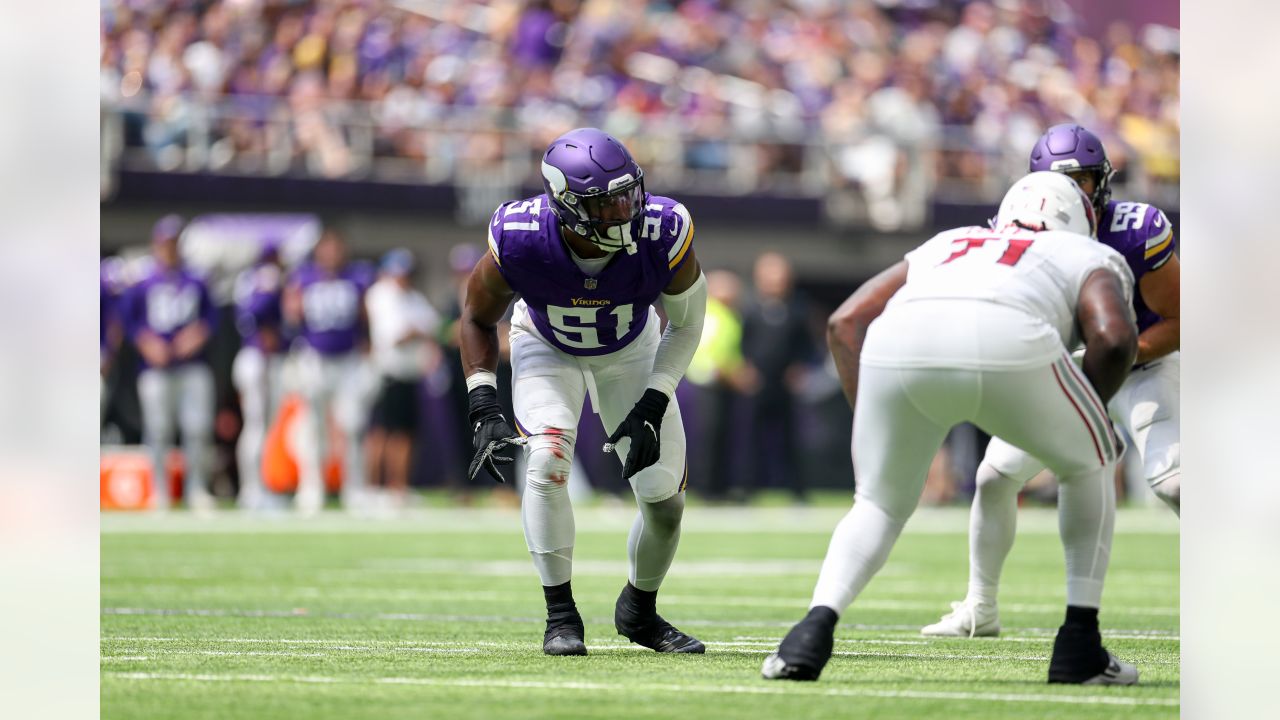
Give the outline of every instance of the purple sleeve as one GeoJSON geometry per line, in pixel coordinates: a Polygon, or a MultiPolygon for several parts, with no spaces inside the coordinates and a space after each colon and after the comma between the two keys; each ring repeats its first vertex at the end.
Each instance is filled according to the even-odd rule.
{"type": "Polygon", "coordinates": [[[1165,264],[1175,253],[1177,245],[1176,239],[1172,226],[1166,216],[1160,209],[1153,206],[1150,210],[1150,218],[1144,223],[1144,227],[1150,228],[1144,243],[1144,266],[1148,271],[1157,269],[1165,264]]]}
{"type": "Polygon", "coordinates": [[[1136,281],[1146,273],[1162,266],[1175,254],[1176,242],[1171,224],[1163,212],[1157,207],[1141,203],[1120,202],[1116,204],[1111,215],[1109,231],[1116,239],[1110,244],[1122,253],[1134,274],[1136,281]]]}
{"type": "Polygon", "coordinates": [[[685,263],[692,245],[694,234],[694,225],[688,210],[681,204],[669,198],[658,196],[649,196],[648,201],[641,242],[656,241],[661,254],[658,259],[672,276],[685,263]]]}

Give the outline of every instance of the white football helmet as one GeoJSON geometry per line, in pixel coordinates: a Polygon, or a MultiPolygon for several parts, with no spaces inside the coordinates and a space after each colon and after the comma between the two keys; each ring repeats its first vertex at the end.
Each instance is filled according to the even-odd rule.
{"type": "Polygon", "coordinates": [[[1074,180],[1062,173],[1047,171],[1031,172],[1014,183],[1002,200],[995,223],[996,230],[1015,225],[1034,230],[1051,230],[1068,231],[1096,238],[1097,225],[1096,216],[1090,200],[1084,194],[1074,180]]]}

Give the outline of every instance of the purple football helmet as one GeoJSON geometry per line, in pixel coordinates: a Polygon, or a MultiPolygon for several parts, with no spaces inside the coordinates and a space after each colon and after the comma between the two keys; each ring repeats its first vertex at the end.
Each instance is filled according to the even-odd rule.
{"type": "Polygon", "coordinates": [[[593,128],[580,128],[568,132],[551,143],[544,156],[541,166],[544,188],[551,201],[551,207],[563,225],[605,250],[615,251],[632,246],[631,224],[644,212],[645,196],[642,170],[620,142],[603,131],[593,128]]]}
{"type": "Polygon", "coordinates": [[[1102,142],[1095,134],[1077,124],[1067,123],[1052,126],[1039,138],[1030,155],[1030,171],[1049,171],[1070,174],[1083,171],[1093,173],[1095,178],[1095,189],[1090,198],[1099,217],[1105,210],[1111,195],[1110,180],[1114,174],[1114,170],[1106,155],[1102,142]]]}

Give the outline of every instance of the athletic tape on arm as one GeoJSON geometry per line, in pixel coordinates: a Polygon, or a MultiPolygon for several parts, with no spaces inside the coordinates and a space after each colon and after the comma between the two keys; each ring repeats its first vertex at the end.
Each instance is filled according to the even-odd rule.
{"type": "Polygon", "coordinates": [[[661,294],[661,300],[669,321],[655,356],[653,368],[648,387],[656,389],[671,397],[689,365],[701,340],[706,310],[707,286],[705,274],[700,273],[696,281],[686,290],[676,295],[661,294]]]}

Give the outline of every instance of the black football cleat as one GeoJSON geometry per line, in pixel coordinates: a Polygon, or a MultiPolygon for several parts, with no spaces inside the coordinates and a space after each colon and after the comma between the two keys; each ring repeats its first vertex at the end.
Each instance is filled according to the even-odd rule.
{"type": "Polygon", "coordinates": [[[762,676],[766,679],[780,679],[798,681],[816,681],[832,656],[834,641],[834,628],[838,617],[834,611],[824,606],[819,606],[810,610],[809,614],[792,628],[782,641],[777,651],[766,658],[761,669],[762,676]]]}
{"type": "Polygon", "coordinates": [[[556,656],[584,656],[588,654],[584,639],[585,633],[583,622],[576,608],[557,612],[549,612],[544,637],[544,643],[543,650],[544,654],[556,656]]]}
{"type": "Polygon", "coordinates": [[[1048,675],[1048,682],[1052,684],[1111,685],[1132,685],[1137,683],[1139,674],[1136,667],[1115,657],[1104,648],[1098,630],[1063,624],[1056,635],[1048,675]]]}
{"type": "Polygon", "coordinates": [[[618,598],[615,608],[615,628],[619,634],[635,643],[661,653],[678,653],[701,654],[705,653],[705,645],[695,638],[679,630],[666,621],[651,607],[646,609],[643,603],[637,602],[637,592],[629,582],[618,598]]]}

